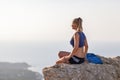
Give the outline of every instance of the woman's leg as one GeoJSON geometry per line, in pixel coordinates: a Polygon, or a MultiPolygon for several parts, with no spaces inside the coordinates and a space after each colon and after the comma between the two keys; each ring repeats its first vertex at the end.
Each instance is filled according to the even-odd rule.
{"type": "Polygon", "coordinates": [[[65,57],[60,58],[57,62],[56,60],[56,64],[63,63],[69,63],[68,59],[64,56],[65,57]]]}
{"type": "Polygon", "coordinates": [[[61,58],[55,62],[57,63],[55,64],[64,63],[65,63],[65,58],[63,57],[61,58]]]}
{"type": "Polygon", "coordinates": [[[60,58],[56,63],[56,64],[63,63],[68,63],[68,60],[64,57],[67,56],[71,53],[70,52],[62,51],[61,50],[58,54],[59,58],[60,58]]]}
{"type": "Polygon", "coordinates": [[[70,53],[71,52],[61,51],[58,53],[59,58],[61,58],[65,56],[68,56],[70,53]]]}

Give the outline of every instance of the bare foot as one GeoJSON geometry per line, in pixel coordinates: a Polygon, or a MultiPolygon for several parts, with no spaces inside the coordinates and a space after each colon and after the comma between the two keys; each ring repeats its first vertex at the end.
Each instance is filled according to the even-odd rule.
{"type": "Polygon", "coordinates": [[[64,58],[60,58],[57,62],[56,60],[56,64],[63,63],[64,63],[64,58]]]}

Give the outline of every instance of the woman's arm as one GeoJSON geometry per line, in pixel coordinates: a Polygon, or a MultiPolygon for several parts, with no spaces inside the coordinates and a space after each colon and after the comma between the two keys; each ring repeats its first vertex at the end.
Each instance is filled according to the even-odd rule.
{"type": "Polygon", "coordinates": [[[88,51],[88,46],[87,39],[85,39],[84,49],[85,61],[87,64],[88,62],[86,58],[86,55],[88,51]]]}
{"type": "Polygon", "coordinates": [[[79,38],[80,38],[78,33],[76,32],[74,36],[74,47],[72,51],[69,56],[70,57],[71,57],[75,54],[79,47],[79,38]]]}
{"type": "Polygon", "coordinates": [[[85,39],[85,43],[84,47],[85,47],[84,52],[85,56],[88,51],[88,44],[87,39],[85,39]]]}

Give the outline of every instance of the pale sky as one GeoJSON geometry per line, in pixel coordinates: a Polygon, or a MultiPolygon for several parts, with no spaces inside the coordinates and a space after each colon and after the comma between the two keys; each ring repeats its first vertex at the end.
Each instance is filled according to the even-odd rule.
{"type": "Polygon", "coordinates": [[[81,17],[83,20],[83,25],[84,31],[89,41],[103,41],[120,42],[120,36],[119,38],[120,30],[120,0],[58,0],[10,0],[0,0],[0,41],[18,41],[23,42],[28,41],[26,42],[33,41],[45,42],[48,41],[62,41],[69,40],[74,32],[71,28],[71,23],[73,19],[77,17],[81,17]]]}

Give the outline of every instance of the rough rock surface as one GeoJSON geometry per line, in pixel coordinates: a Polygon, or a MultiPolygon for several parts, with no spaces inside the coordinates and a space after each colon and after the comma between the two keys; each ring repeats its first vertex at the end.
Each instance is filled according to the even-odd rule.
{"type": "Polygon", "coordinates": [[[108,58],[102,57],[100,56],[103,62],[103,64],[97,64],[89,63],[85,63],[77,65],[64,64],[60,64],[49,67],[47,67],[43,69],[44,79],[47,80],[120,80],[120,56],[113,58],[108,58]]]}

